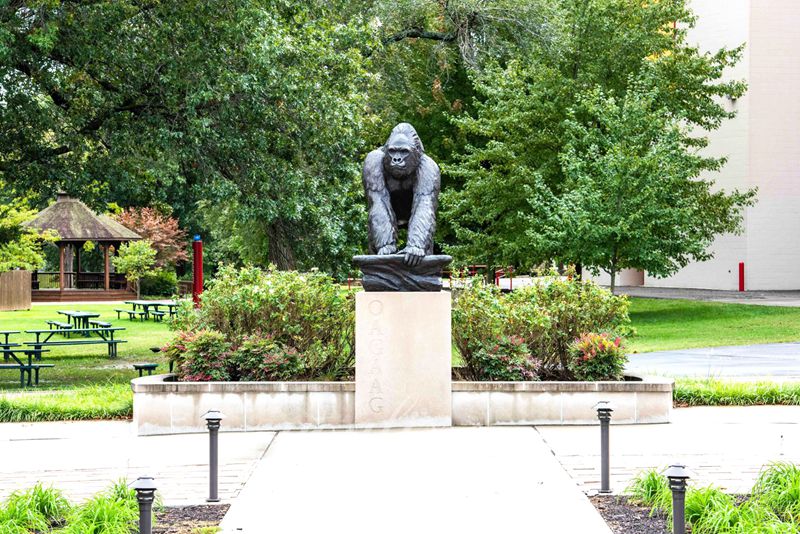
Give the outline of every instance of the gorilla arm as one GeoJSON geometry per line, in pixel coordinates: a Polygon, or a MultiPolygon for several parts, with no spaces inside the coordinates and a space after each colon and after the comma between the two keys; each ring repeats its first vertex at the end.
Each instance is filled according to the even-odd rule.
{"type": "Polygon", "coordinates": [[[426,254],[433,254],[433,238],[436,224],[435,215],[438,203],[438,196],[440,188],[440,171],[438,166],[429,156],[423,155],[417,173],[412,209],[408,227],[408,238],[406,248],[402,251],[405,255],[405,264],[412,266],[418,265],[426,254]]]}
{"type": "Polygon", "coordinates": [[[386,186],[383,167],[383,158],[384,154],[382,150],[376,149],[369,153],[365,159],[362,176],[364,188],[368,201],[368,211],[369,245],[371,253],[382,255],[395,253],[397,238],[395,215],[391,207],[391,198],[386,186]]]}

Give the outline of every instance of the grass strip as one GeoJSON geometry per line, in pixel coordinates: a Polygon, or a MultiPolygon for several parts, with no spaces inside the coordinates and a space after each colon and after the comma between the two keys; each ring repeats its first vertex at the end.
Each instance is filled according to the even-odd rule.
{"type": "Polygon", "coordinates": [[[0,396],[0,422],[31,422],[77,420],[110,419],[128,418],[132,416],[133,406],[133,396],[129,384],[104,384],[79,387],[74,389],[24,395],[0,396]]]}
{"type": "Polygon", "coordinates": [[[678,379],[675,383],[673,394],[674,402],[679,406],[740,406],[763,405],[800,405],[800,383],[790,382],[781,383],[767,382],[733,382],[711,379],[700,380],[686,379],[678,379]]]}

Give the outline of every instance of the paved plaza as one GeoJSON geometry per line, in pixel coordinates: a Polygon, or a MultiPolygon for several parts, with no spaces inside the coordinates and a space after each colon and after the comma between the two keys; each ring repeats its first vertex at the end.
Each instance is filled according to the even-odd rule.
{"type": "MultiPolygon", "coordinates": [[[[605,533],[609,531],[584,495],[599,488],[599,430],[597,426],[546,426],[421,429],[412,430],[221,433],[220,439],[220,498],[232,505],[223,523],[224,532],[262,533],[268,521],[270,532],[334,531],[346,527],[349,532],[406,532],[415,530],[472,532],[517,531],[529,524],[535,531],[605,533]]],[[[207,495],[207,434],[135,437],[131,422],[0,423],[0,499],[39,480],[63,489],[73,501],[84,499],[120,477],[154,476],[165,505],[203,504],[207,495]]],[[[800,407],[772,406],[760,407],[681,408],[673,410],[673,423],[658,425],[611,425],[611,481],[614,492],[622,492],[639,470],[681,462],[688,465],[697,484],[715,484],[734,492],[748,491],[762,465],[775,461],[800,462],[800,407]]]]}

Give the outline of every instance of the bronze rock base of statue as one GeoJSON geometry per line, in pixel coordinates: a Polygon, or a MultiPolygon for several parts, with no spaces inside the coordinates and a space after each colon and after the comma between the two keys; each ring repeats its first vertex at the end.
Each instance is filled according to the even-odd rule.
{"type": "Polygon", "coordinates": [[[447,255],[430,255],[424,256],[419,264],[413,267],[407,266],[404,261],[405,257],[402,253],[390,255],[359,255],[353,257],[353,262],[363,273],[362,285],[366,291],[440,291],[442,287],[441,275],[442,269],[452,261],[452,257],[447,255]]]}

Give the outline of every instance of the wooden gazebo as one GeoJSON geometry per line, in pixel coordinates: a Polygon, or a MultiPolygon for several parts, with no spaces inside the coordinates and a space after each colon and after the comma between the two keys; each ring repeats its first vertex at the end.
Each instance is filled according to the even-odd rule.
{"type": "Polygon", "coordinates": [[[33,302],[54,301],[99,300],[115,300],[128,298],[133,294],[128,288],[124,276],[110,271],[110,253],[116,253],[123,242],[141,239],[139,235],[107,216],[96,214],[80,201],[71,197],[64,193],[58,193],[56,202],[42,211],[26,225],[41,231],[52,230],[58,232],[59,240],[55,242],[59,250],[59,272],[35,272],[32,277],[32,298],[33,302]],[[104,272],[83,272],[81,265],[81,250],[87,241],[95,242],[103,249],[104,261],[104,272]]]}

